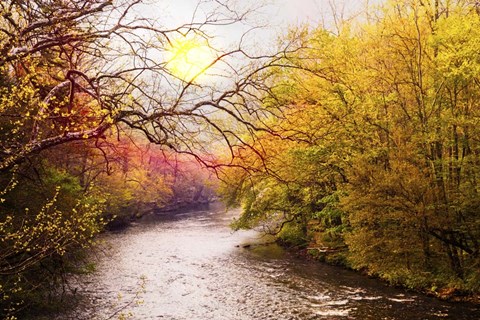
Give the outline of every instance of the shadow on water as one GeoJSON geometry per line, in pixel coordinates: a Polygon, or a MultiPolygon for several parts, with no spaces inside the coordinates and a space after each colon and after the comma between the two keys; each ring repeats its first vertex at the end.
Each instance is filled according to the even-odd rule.
{"type": "Polygon", "coordinates": [[[233,232],[227,226],[239,212],[235,210],[226,211],[220,206],[212,206],[209,210],[191,211],[165,215],[149,215],[121,232],[105,235],[105,255],[99,255],[98,272],[87,277],[78,285],[85,294],[88,303],[62,319],[106,319],[116,312],[116,318],[122,313],[132,312],[132,319],[280,319],[460,319],[480,319],[480,310],[475,306],[467,304],[452,304],[389,287],[376,280],[365,277],[351,271],[303,259],[273,243],[253,231],[233,232]]]}

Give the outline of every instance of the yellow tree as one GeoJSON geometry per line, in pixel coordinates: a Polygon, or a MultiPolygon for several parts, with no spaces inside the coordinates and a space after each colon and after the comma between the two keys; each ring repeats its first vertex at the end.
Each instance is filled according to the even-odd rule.
{"type": "Polygon", "coordinates": [[[478,260],[478,218],[474,208],[478,205],[477,184],[469,177],[475,177],[474,150],[476,144],[470,135],[476,118],[471,107],[478,98],[475,93],[476,82],[475,47],[475,27],[479,18],[473,7],[462,3],[451,3],[411,1],[388,3],[379,14],[380,18],[369,25],[361,25],[355,36],[360,46],[353,71],[356,79],[353,92],[358,103],[355,118],[357,131],[354,135],[357,143],[348,174],[348,196],[343,201],[352,229],[347,238],[352,263],[358,267],[363,267],[392,281],[414,286],[427,286],[432,283],[449,284],[472,290],[475,281],[470,280],[478,276],[474,267],[478,260]]]}

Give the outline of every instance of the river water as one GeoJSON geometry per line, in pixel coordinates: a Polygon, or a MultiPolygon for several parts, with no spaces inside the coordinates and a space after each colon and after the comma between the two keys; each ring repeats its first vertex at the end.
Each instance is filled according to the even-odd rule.
{"type": "Polygon", "coordinates": [[[126,315],[133,319],[217,319],[222,320],[279,319],[480,319],[480,311],[477,307],[466,304],[451,304],[386,286],[381,282],[344,269],[306,260],[286,251],[274,244],[262,245],[269,241],[253,231],[243,232],[232,232],[227,225],[239,211],[232,210],[227,212],[219,207],[204,211],[188,212],[171,216],[151,216],[120,232],[105,235],[103,253],[97,253],[97,272],[84,278],[79,290],[85,298],[85,302],[64,319],[118,319],[126,315]],[[244,244],[252,244],[247,249],[244,244]]]}

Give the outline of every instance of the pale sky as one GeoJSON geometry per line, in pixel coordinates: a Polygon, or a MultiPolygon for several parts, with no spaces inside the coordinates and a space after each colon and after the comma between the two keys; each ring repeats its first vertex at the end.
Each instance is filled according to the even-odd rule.
{"type": "MultiPolygon", "coordinates": [[[[318,19],[322,12],[322,10],[328,9],[330,0],[264,0],[263,2],[267,4],[263,10],[271,13],[269,17],[273,23],[277,23],[281,22],[289,24],[299,22],[309,21],[318,19]]],[[[153,6],[159,6],[164,8],[165,10],[171,17],[179,22],[186,19],[190,18],[199,0],[162,0],[153,6]]],[[[257,4],[262,2],[262,0],[258,1],[246,0],[236,1],[243,4],[257,4]]],[[[219,0],[223,3],[228,2],[219,0]]],[[[349,1],[353,3],[357,1],[349,1]]]]}
{"type": "MultiPolygon", "coordinates": [[[[265,3],[264,7],[260,8],[252,18],[257,20],[260,24],[267,25],[263,29],[253,31],[251,37],[257,41],[264,44],[274,40],[276,36],[287,31],[289,26],[307,23],[314,25],[324,24],[328,27],[334,26],[332,15],[332,5],[337,12],[345,11],[347,16],[351,11],[358,11],[364,1],[360,0],[355,1],[341,0],[239,0],[235,1],[229,0],[217,0],[221,3],[236,3],[240,6],[257,6],[261,3],[265,3]]],[[[177,27],[182,24],[190,22],[199,1],[197,0],[146,0],[151,3],[143,6],[141,10],[141,14],[157,18],[167,27],[177,27]]],[[[231,27],[218,27],[218,35],[228,41],[227,37],[233,42],[249,28],[239,25],[231,27]]],[[[215,1],[202,0],[204,3],[197,12],[198,17],[202,17],[202,11],[208,11],[210,4],[215,1]]]]}

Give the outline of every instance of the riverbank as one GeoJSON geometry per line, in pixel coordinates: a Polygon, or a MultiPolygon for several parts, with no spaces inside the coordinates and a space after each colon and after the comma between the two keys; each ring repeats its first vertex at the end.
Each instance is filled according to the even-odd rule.
{"type": "Polygon", "coordinates": [[[204,210],[209,209],[211,204],[215,203],[215,201],[205,201],[179,201],[174,203],[170,203],[162,207],[154,206],[144,210],[117,216],[107,217],[108,222],[105,229],[109,231],[119,231],[128,228],[133,223],[147,216],[152,215],[173,215],[184,212],[199,210],[204,210]]]}
{"type": "Polygon", "coordinates": [[[455,303],[467,303],[480,306],[480,293],[475,293],[463,291],[456,288],[446,286],[438,288],[430,286],[430,288],[424,287],[410,287],[401,283],[393,283],[382,277],[381,275],[373,274],[366,269],[355,269],[349,264],[347,259],[348,251],[346,247],[338,248],[330,248],[324,247],[320,248],[316,247],[310,247],[306,245],[293,245],[281,239],[277,239],[276,241],[279,245],[301,257],[310,260],[354,271],[363,276],[380,280],[390,286],[397,288],[401,288],[410,292],[418,293],[444,301],[455,303]]]}

